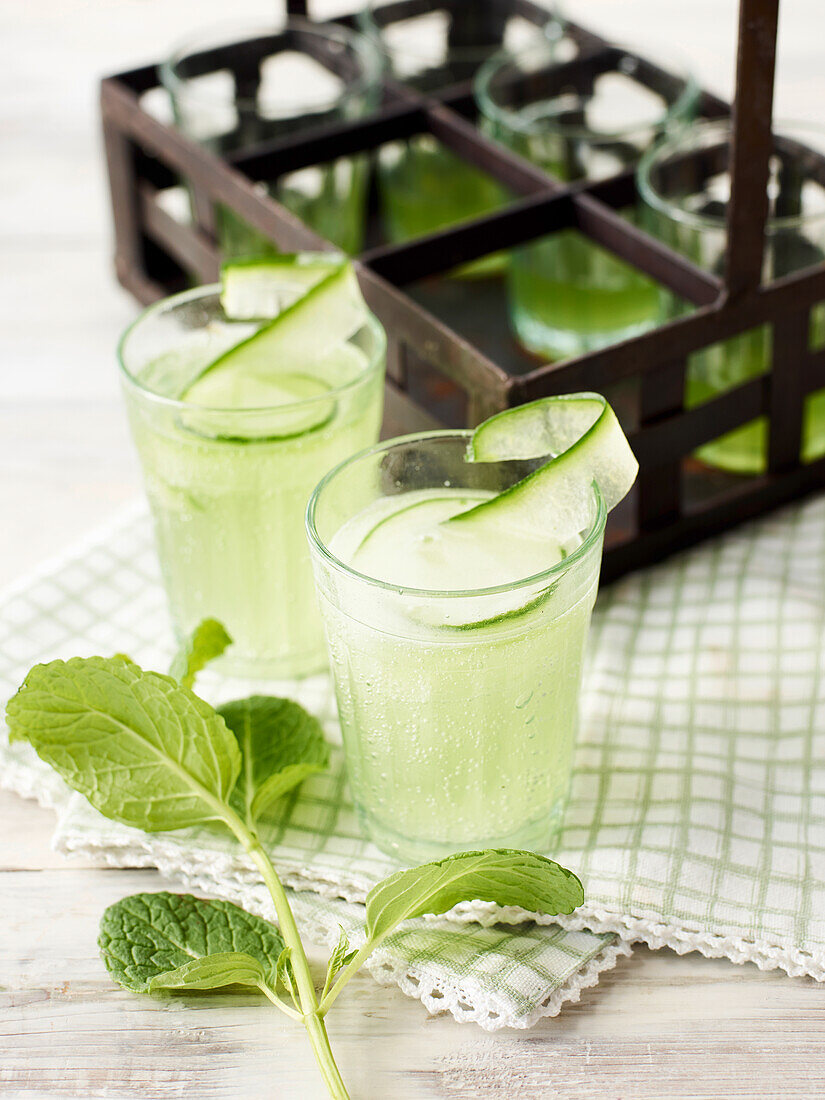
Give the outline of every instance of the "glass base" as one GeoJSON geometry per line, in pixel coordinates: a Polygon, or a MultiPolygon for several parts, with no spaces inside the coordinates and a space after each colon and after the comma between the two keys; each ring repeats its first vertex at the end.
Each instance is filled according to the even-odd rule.
{"type": "MultiPolygon", "coordinates": [[[[759,475],[767,472],[768,422],[765,417],[761,417],[697,449],[694,456],[707,465],[732,473],[746,475],[759,475]]],[[[803,463],[813,462],[825,455],[825,391],[817,391],[806,400],[803,422],[801,459],[803,463]]]]}
{"type": "Polygon", "coordinates": [[[556,805],[550,813],[530,822],[511,832],[492,836],[450,841],[445,839],[435,839],[405,836],[381,823],[360,806],[356,807],[361,830],[378,848],[395,859],[410,865],[437,860],[462,851],[478,851],[493,848],[517,849],[547,853],[553,851],[558,845],[565,806],[561,803],[556,805]]]}
{"type": "Polygon", "coordinates": [[[620,329],[579,331],[558,329],[545,324],[533,315],[514,306],[512,310],[512,323],[517,339],[527,350],[536,355],[553,361],[574,358],[640,335],[651,330],[656,325],[654,320],[645,321],[620,329]]]}
{"type": "MultiPolygon", "coordinates": [[[[288,656],[277,659],[260,658],[246,656],[242,653],[234,654],[231,646],[224,655],[210,663],[208,667],[224,676],[238,679],[267,681],[300,679],[328,671],[329,666],[327,650],[288,656]]],[[[178,642],[183,641],[179,635],[178,642]]]]}

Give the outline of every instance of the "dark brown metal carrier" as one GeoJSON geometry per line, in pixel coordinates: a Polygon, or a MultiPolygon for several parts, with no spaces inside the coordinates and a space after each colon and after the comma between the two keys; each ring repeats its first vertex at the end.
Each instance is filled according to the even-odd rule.
{"type": "MultiPolygon", "coordinates": [[[[495,411],[545,395],[586,389],[604,392],[614,400],[640,462],[638,485],[608,524],[604,570],[612,578],[825,484],[825,457],[805,465],[799,460],[805,395],[825,386],[825,349],[810,347],[810,310],[825,298],[825,264],[762,284],[763,233],[766,215],[778,0],[741,0],[726,264],[721,276],[710,274],[629,223],[618,211],[637,201],[632,171],[601,181],[564,185],[484,136],[475,126],[471,85],[462,82],[425,96],[386,81],[383,107],[371,116],[244,149],[222,160],[147,113],[141,98],[160,83],[154,64],[105,79],[102,84],[102,112],[115,224],[117,277],[142,304],[198,281],[215,281],[221,261],[215,238],[215,203],[224,204],[283,249],[331,248],[256,185],[295,170],[425,132],[505,185],[516,197],[506,208],[405,244],[370,246],[357,260],[364,295],[389,332],[386,435],[438,426],[445,420],[473,425],[495,411]],[[544,365],[520,349],[508,332],[503,296],[482,283],[432,279],[461,263],[572,226],[691,303],[694,310],[645,334],[576,358],[544,365]],[[763,324],[773,328],[772,359],[768,372],[690,410],[684,408],[685,363],[690,353],[763,324]],[[739,478],[704,466],[691,456],[697,447],[763,414],[769,418],[768,473],[739,478]],[[193,222],[186,225],[172,217],[158,200],[160,192],[185,181],[192,198],[193,222]]],[[[610,67],[614,47],[582,26],[570,25],[579,52],[558,68],[558,84],[584,82],[610,67]]],[[[237,44],[204,61],[204,71],[229,66],[248,81],[255,78],[256,53],[237,44]]],[[[515,14],[539,25],[548,21],[548,10],[529,0],[485,0],[493,15],[515,14]]],[[[406,18],[440,5],[419,0],[400,0],[380,9],[382,21],[406,18]]],[[[825,181],[825,159],[802,148],[787,153],[797,158],[801,176],[825,181]]],[[[668,73],[642,61],[635,77],[656,90],[668,82],[668,73]]],[[[726,116],[729,106],[704,92],[698,109],[704,117],[726,116]]],[[[292,14],[305,14],[305,3],[289,3],[292,14]]]]}

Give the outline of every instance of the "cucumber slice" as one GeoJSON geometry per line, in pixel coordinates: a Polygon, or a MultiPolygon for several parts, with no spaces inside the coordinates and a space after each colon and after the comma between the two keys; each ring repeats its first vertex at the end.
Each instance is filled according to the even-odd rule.
{"type": "Polygon", "coordinates": [[[291,438],[318,429],[329,422],[335,414],[336,400],[327,396],[333,388],[317,376],[299,373],[283,373],[272,375],[240,369],[236,371],[216,372],[201,389],[201,397],[209,407],[185,412],[180,419],[184,427],[201,435],[216,439],[242,441],[291,438]]]}
{"type": "Polygon", "coordinates": [[[545,536],[563,543],[581,533],[592,521],[592,486],[596,483],[609,511],[626,495],[636,478],[639,467],[613,410],[602,396],[591,392],[544,398],[494,415],[476,429],[468,447],[467,461],[480,462],[550,457],[548,462],[504,492],[445,522],[452,524],[493,526],[545,536]]]}
{"type": "Polygon", "coordinates": [[[559,582],[554,580],[548,587],[526,602],[514,608],[509,608],[486,618],[469,621],[451,623],[444,621],[443,616],[440,621],[434,621],[430,624],[441,631],[458,635],[473,631],[499,628],[510,624],[530,614],[549,601],[559,582]]]}
{"type": "Polygon", "coordinates": [[[335,413],[335,399],[321,399],[335,387],[324,376],[324,365],[331,353],[343,352],[348,338],[361,327],[368,313],[350,263],[306,253],[227,265],[224,271],[223,303],[225,312],[247,316],[278,308],[282,291],[293,298],[271,321],[263,323],[250,335],[227,349],[208,365],[181,394],[181,400],[194,408],[185,412],[180,421],[188,429],[211,438],[259,440],[291,437],[322,427],[335,413]]]}
{"type": "MultiPolygon", "coordinates": [[[[365,564],[365,559],[376,539],[387,524],[393,524],[394,538],[403,537],[407,534],[402,525],[404,518],[410,519],[409,513],[415,512],[424,507],[433,510],[438,507],[439,500],[428,495],[416,499],[408,505],[384,515],[364,535],[351,557],[351,563],[364,572],[372,576],[371,566],[365,564]]],[[[455,510],[452,506],[452,502],[448,499],[443,502],[449,515],[455,510]]],[[[383,546],[378,551],[379,560],[387,553],[388,548],[383,546]]],[[[379,575],[384,571],[378,570],[379,575]]]]}
{"type": "Polygon", "coordinates": [[[204,406],[209,404],[207,397],[218,373],[241,371],[261,376],[266,373],[275,378],[281,373],[304,369],[321,358],[335,346],[344,342],[365,323],[367,311],[353,268],[345,263],[324,277],[271,321],[263,325],[251,336],[235,345],[212,362],[181,396],[184,401],[204,406]]]}
{"type": "Polygon", "coordinates": [[[368,576],[414,588],[451,589],[466,576],[468,550],[479,549],[479,555],[483,555],[483,548],[477,548],[474,540],[468,549],[466,538],[444,541],[444,521],[459,509],[472,507],[479,497],[463,499],[459,494],[449,494],[443,497],[410,493],[412,501],[382,516],[369,528],[348,560],[353,567],[368,576]]]}
{"type": "Polygon", "coordinates": [[[427,630],[465,631],[490,625],[496,628],[544,602],[555,580],[539,592],[506,591],[474,598],[473,588],[484,588],[535,575],[567,557],[567,548],[554,546],[543,538],[504,543],[497,530],[491,538],[478,537],[478,532],[445,522],[449,516],[468,510],[488,494],[447,488],[443,490],[418,490],[376,502],[338,531],[332,543],[333,552],[359,572],[393,585],[433,592],[432,598],[411,597],[404,608],[404,617],[427,630]],[[436,594],[466,592],[460,600],[436,594]]]}
{"type": "Polygon", "coordinates": [[[294,253],[261,258],[234,261],[223,266],[221,273],[221,305],[229,320],[273,319],[298,300],[310,289],[345,264],[344,258],[336,254],[308,253],[294,253]]]}

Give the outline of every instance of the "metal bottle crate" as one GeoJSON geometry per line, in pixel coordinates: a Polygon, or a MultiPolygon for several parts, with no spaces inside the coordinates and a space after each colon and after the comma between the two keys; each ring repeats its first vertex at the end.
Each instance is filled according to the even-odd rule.
{"type": "MultiPolygon", "coordinates": [[[[284,250],[332,248],[258,186],[289,172],[425,132],[505,185],[516,198],[496,212],[403,244],[373,244],[356,261],[365,299],[387,328],[389,340],[385,436],[461,422],[472,425],[494,412],[541,396],[584,389],[604,391],[616,404],[641,465],[637,486],[608,522],[603,577],[611,579],[825,484],[825,458],[802,465],[800,451],[804,397],[825,385],[825,349],[810,347],[810,310],[825,298],[825,264],[762,285],[761,272],[769,161],[778,0],[741,0],[726,262],[722,276],[709,273],[634,226],[618,212],[636,201],[635,177],[629,170],[606,180],[563,184],[483,135],[475,126],[472,87],[464,82],[424,95],[385,80],[382,108],[367,117],[261,143],[220,158],[148,113],[143,97],[159,85],[158,66],[150,65],[102,80],[101,105],[115,227],[117,278],[144,304],[196,281],[215,281],[220,261],[215,229],[215,203],[224,204],[284,250]],[[691,303],[693,311],[642,335],[575,358],[546,364],[522,351],[508,332],[504,300],[492,283],[436,279],[457,265],[571,226],[691,303]],[[689,410],[683,406],[688,354],[766,323],[774,332],[770,371],[689,410]],[[704,466],[691,456],[697,447],[763,414],[769,420],[768,473],[738,477],[704,466]],[[169,213],[160,196],[184,180],[192,199],[193,221],[184,224],[169,213]]],[[[552,70],[558,87],[585,87],[626,53],[582,26],[570,24],[565,31],[576,42],[577,56],[552,70]]],[[[204,73],[227,67],[254,86],[261,58],[291,43],[285,34],[206,51],[201,57],[204,73]]],[[[532,0],[463,0],[476,10],[483,3],[501,27],[510,15],[544,25],[549,11],[532,0]]],[[[458,0],[400,0],[378,10],[384,23],[444,7],[460,19],[458,0]]],[[[825,157],[796,146],[780,149],[804,178],[825,185],[825,157]]],[[[674,77],[641,56],[632,78],[661,92],[674,77]]],[[[698,113],[709,118],[728,116],[729,104],[704,91],[698,113]]],[[[292,14],[306,15],[306,3],[289,2],[292,14]]],[[[334,69],[335,59],[319,54],[317,60],[334,69]]]]}

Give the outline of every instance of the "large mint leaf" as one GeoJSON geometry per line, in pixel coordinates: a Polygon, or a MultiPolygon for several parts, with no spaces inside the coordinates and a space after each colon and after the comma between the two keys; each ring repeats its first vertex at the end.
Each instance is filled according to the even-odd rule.
{"type": "Polygon", "coordinates": [[[569,913],[584,901],[582,885],[574,874],[551,860],[531,852],[505,849],[491,849],[486,851],[460,853],[394,874],[373,888],[366,898],[367,934],[372,939],[384,938],[401,920],[446,912],[462,901],[480,900],[493,902],[501,906],[516,906],[531,912],[552,914],[569,913]]]}
{"type": "Polygon", "coordinates": [[[328,767],[329,752],[320,723],[298,704],[290,700],[267,696],[253,696],[220,706],[218,712],[235,735],[242,755],[242,768],[232,799],[233,806],[252,826],[275,801],[310,775],[328,767]]]}
{"type": "Polygon", "coordinates": [[[235,984],[275,990],[277,962],[284,945],[276,929],[267,922],[226,901],[198,899],[192,896],[163,893],[131,895],[109,907],[103,914],[98,941],[104,963],[115,981],[131,990],[152,992],[165,989],[206,989],[235,984]]]}
{"type": "Polygon", "coordinates": [[[28,740],[43,760],[56,769],[68,785],[84,794],[101,813],[122,823],[151,831],[171,830],[221,818],[220,805],[228,800],[240,768],[240,755],[235,739],[214,709],[170,677],[141,670],[135,663],[117,658],[90,657],[35,666],[6,708],[11,740],[28,740]]]}
{"type": "Polygon", "coordinates": [[[222,624],[214,619],[204,619],[181,646],[174,658],[169,673],[186,687],[192,688],[197,674],[208,663],[222,654],[232,640],[222,624]]]}

